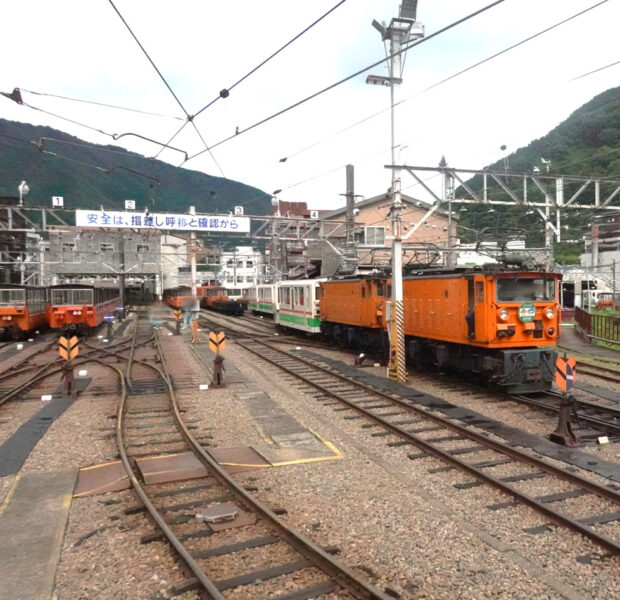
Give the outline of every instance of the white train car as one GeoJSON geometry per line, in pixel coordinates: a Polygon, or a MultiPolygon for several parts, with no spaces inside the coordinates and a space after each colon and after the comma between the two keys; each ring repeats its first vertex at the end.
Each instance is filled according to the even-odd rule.
{"type": "Polygon", "coordinates": [[[314,279],[312,280],[299,280],[281,281],[275,285],[277,294],[276,299],[276,309],[274,317],[275,323],[285,327],[291,328],[311,333],[320,333],[320,311],[318,295],[319,283],[327,279],[314,279]]]}
{"type": "Polygon", "coordinates": [[[276,311],[276,284],[259,284],[247,290],[248,294],[246,298],[248,302],[248,309],[254,312],[273,316],[276,311]]]}

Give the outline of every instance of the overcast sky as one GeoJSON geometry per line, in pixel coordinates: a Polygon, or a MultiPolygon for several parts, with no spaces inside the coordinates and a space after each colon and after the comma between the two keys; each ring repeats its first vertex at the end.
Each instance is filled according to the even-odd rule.
{"type": "MultiPolygon", "coordinates": [[[[397,99],[409,99],[396,108],[397,144],[402,144],[401,161],[411,165],[436,166],[443,154],[455,168],[480,168],[502,157],[501,145],[511,152],[548,132],[582,104],[620,81],[620,64],[571,82],[576,77],[619,60],[617,30],[620,19],[620,1],[612,0],[510,52],[427,92],[425,88],[594,4],[597,0],[507,0],[485,13],[408,51],[397,99]]],[[[24,93],[25,102],[112,134],[131,132],[165,143],[183,123],[183,111],[150,64],[108,0],[22,0],[2,3],[0,91],[10,92],[13,87],[133,108],[165,115],[150,116],[24,93]]],[[[355,165],[355,193],[369,198],[388,189],[391,175],[383,166],[390,162],[389,88],[367,85],[364,73],[296,109],[219,145],[209,152],[189,161],[185,167],[251,184],[269,193],[281,188],[280,199],[307,202],[310,208],[331,209],[343,205],[346,163],[355,165]]],[[[192,115],[333,6],[339,0],[227,0],[114,0],[115,4],[188,113],[192,115]]],[[[213,145],[333,83],[386,56],[384,46],[371,20],[388,21],[398,13],[398,0],[348,0],[296,42],[196,118],[194,122],[208,145],[213,145]]],[[[0,98],[0,117],[53,127],[94,143],[119,145],[148,156],[155,156],[161,147],[129,136],[118,140],[0,98]]],[[[492,2],[487,0],[419,0],[417,16],[428,35],[492,2]]],[[[205,148],[194,128],[188,125],[171,145],[193,155],[205,148]]],[[[182,153],[168,148],[159,157],[177,166],[183,161],[182,153]]],[[[423,198],[423,193],[405,173],[402,186],[406,193],[423,198]]],[[[388,75],[384,65],[372,69],[373,74],[388,75]]],[[[15,180],[27,179],[31,189],[37,185],[23,172],[15,180]]]]}

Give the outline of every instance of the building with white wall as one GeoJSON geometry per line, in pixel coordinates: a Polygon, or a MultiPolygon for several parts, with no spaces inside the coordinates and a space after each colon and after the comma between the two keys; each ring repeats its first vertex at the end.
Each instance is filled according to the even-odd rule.
{"type": "Polygon", "coordinates": [[[237,246],[231,251],[225,251],[220,254],[220,268],[218,278],[221,285],[228,288],[246,288],[260,282],[264,271],[264,257],[260,251],[250,246],[237,246]]]}

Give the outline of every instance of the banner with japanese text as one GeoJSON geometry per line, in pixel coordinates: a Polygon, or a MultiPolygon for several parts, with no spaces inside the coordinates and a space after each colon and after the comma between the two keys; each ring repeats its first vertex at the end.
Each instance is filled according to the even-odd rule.
{"type": "Polygon", "coordinates": [[[162,213],[151,213],[147,215],[143,213],[115,211],[76,210],[76,226],[83,227],[121,228],[163,230],[248,233],[250,229],[250,219],[247,217],[215,215],[190,215],[162,213]]]}

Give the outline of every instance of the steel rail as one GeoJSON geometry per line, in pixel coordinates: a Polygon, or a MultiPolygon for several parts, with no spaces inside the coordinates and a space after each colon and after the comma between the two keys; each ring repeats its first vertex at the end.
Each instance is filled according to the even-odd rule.
{"type": "MultiPolygon", "coordinates": [[[[31,365],[31,366],[16,370],[11,370],[8,372],[0,375],[0,381],[10,378],[18,374],[23,373],[41,366],[43,365],[31,365]]],[[[56,342],[50,342],[45,346],[26,356],[25,359],[28,360],[45,352],[51,348],[56,342]]]]}
{"type": "Polygon", "coordinates": [[[124,374],[121,370],[99,359],[91,359],[104,365],[116,371],[121,383],[121,397],[118,408],[116,427],[116,436],[121,462],[135,491],[152,518],[182,559],[187,565],[205,590],[213,600],[224,600],[224,596],[218,591],[213,582],[209,579],[165,521],[151,501],[136,477],[127,455],[122,437],[123,421],[126,405],[127,391],[124,374]]]}
{"type": "MultiPolygon", "coordinates": [[[[620,554],[620,544],[608,537],[597,533],[590,528],[546,506],[534,498],[466,463],[456,457],[376,415],[344,397],[303,376],[243,344],[236,342],[241,346],[288,373],[293,375],[325,394],[339,400],[358,412],[380,424],[401,438],[412,443],[431,455],[491,485],[542,513],[554,522],[574,530],[615,554],[620,554]]],[[[620,494],[612,490],[546,463],[515,449],[489,439],[464,427],[412,405],[400,399],[313,363],[299,356],[295,356],[257,340],[256,343],[286,356],[290,359],[295,359],[315,369],[360,388],[371,394],[384,398],[408,410],[458,433],[482,445],[520,461],[525,462],[552,475],[570,482],[616,504],[620,504],[620,494]]]]}
{"type": "MultiPolygon", "coordinates": [[[[56,357],[43,365],[34,365],[15,371],[10,372],[1,376],[0,380],[4,380],[37,368],[39,367],[38,371],[24,383],[17,386],[0,398],[0,406],[5,403],[19,393],[36,383],[63,370],[65,362],[61,357],[56,357]],[[51,371],[48,370],[55,365],[64,365],[51,371]]],[[[111,345],[105,348],[96,348],[84,341],[81,343],[92,350],[75,362],[71,362],[73,366],[78,366],[86,363],[92,358],[91,354],[102,351],[115,353],[107,349],[113,346],[111,345]]],[[[29,359],[34,356],[50,349],[58,341],[53,341],[44,348],[26,358],[29,359]]],[[[114,346],[122,345],[128,342],[128,340],[119,340],[114,346]]]]}
{"type": "MultiPolygon", "coordinates": [[[[620,436],[620,422],[615,423],[593,415],[589,415],[583,412],[577,411],[577,420],[582,421],[606,430],[613,431],[620,436]]],[[[510,398],[519,403],[537,407],[557,414],[559,411],[559,405],[552,403],[548,403],[543,400],[523,395],[509,395],[510,398]]],[[[596,410],[607,413],[614,418],[620,418],[620,409],[603,405],[585,400],[576,399],[576,404],[583,409],[596,410]]],[[[546,393],[553,398],[557,398],[561,395],[550,392],[546,393]]]]}
{"type": "Polygon", "coordinates": [[[213,456],[201,446],[199,442],[192,435],[182,419],[175,393],[172,386],[169,374],[157,334],[155,337],[160,353],[165,380],[168,385],[175,417],[183,435],[186,439],[207,469],[211,471],[218,480],[229,488],[234,496],[242,503],[261,516],[273,526],[288,543],[304,556],[316,567],[328,575],[342,587],[352,593],[358,598],[390,600],[390,597],[383,593],[367,582],[359,577],[351,570],[337,561],[316,544],[288,525],[264,504],[250,494],[231,477],[226,470],[222,468],[213,456]]]}
{"type": "Polygon", "coordinates": [[[620,383],[620,372],[616,369],[606,368],[588,364],[581,363],[577,361],[578,369],[578,374],[582,374],[587,375],[616,383],[620,383]],[[595,368],[597,371],[590,370],[595,368]]]}
{"type": "MultiPolygon", "coordinates": [[[[1,406],[20,392],[42,379],[58,372],[63,369],[58,369],[52,372],[46,372],[54,365],[58,363],[60,359],[55,358],[44,365],[36,365],[41,367],[30,379],[14,388],[0,398],[0,406],[1,406]]],[[[24,372],[24,370],[17,372],[19,373],[24,372]]],[[[13,376],[18,373],[12,373],[13,376]]]]}

